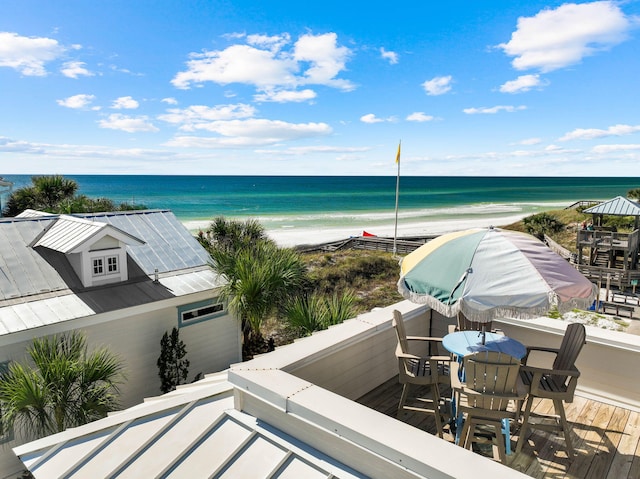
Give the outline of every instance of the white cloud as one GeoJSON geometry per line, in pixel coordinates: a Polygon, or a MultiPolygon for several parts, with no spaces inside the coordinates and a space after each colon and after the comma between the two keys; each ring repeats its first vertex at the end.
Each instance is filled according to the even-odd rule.
{"type": "Polygon", "coordinates": [[[513,112],[527,109],[526,106],[512,106],[498,105],[500,106],[489,107],[473,108],[469,108],[463,109],[463,112],[467,114],[494,114],[498,113],[502,111],[507,112],[513,112]]]}
{"type": "Polygon", "coordinates": [[[576,129],[571,132],[567,133],[559,139],[559,141],[580,140],[589,140],[606,137],[615,136],[620,136],[632,134],[640,131],[640,125],[633,126],[629,125],[614,125],[605,130],[601,129],[576,129]]]}
{"type": "Polygon", "coordinates": [[[166,97],[168,98],[163,98],[161,101],[170,105],[177,105],[178,103],[178,102],[175,98],[171,97],[166,97]]]}
{"type": "Polygon", "coordinates": [[[331,127],[324,123],[313,123],[295,124],[277,120],[255,119],[242,120],[218,121],[195,125],[196,129],[217,133],[220,137],[177,136],[166,144],[170,146],[209,148],[236,146],[257,146],[273,144],[285,141],[329,135],[332,131],[331,127]]]}
{"type": "Polygon", "coordinates": [[[640,150],[640,144],[618,144],[614,145],[599,145],[593,148],[592,150],[594,153],[603,154],[618,152],[623,152],[627,151],[632,152],[640,150]]]}
{"type": "Polygon", "coordinates": [[[543,141],[539,138],[527,138],[529,139],[525,139],[519,142],[519,144],[523,145],[528,146],[539,144],[543,141]]]}
{"type": "Polygon", "coordinates": [[[76,79],[80,76],[94,76],[94,73],[91,72],[84,67],[85,63],[78,61],[73,61],[64,63],[60,71],[65,76],[71,78],[76,79]]]}
{"type": "Polygon", "coordinates": [[[213,82],[222,85],[237,83],[252,85],[262,92],[273,90],[293,90],[296,86],[313,84],[329,86],[347,91],[354,88],[353,83],[336,77],[344,70],[350,54],[349,48],[337,46],[337,37],[334,32],[321,35],[302,35],[292,46],[288,35],[272,37],[253,35],[247,37],[248,44],[234,44],[223,50],[191,54],[187,66],[187,70],[177,73],[171,82],[177,88],[185,89],[207,82],[213,82]]]}
{"type": "Polygon", "coordinates": [[[611,1],[597,1],[583,4],[566,3],[555,9],[545,9],[532,17],[519,17],[517,24],[517,30],[513,32],[509,42],[498,45],[508,56],[513,56],[512,66],[517,70],[538,69],[544,73],[578,63],[585,57],[610,48],[626,40],[628,31],[632,28],[632,23],[619,8],[619,2],[611,1]]]}
{"type": "Polygon", "coordinates": [[[361,122],[368,123],[370,124],[383,122],[386,120],[376,117],[376,115],[371,113],[372,114],[367,114],[362,116],[360,119],[361,122]]]}
{"type": "Polygon", "coordinates": [[[422,85],[428,95],[435,96],[444,94],[450,91],[452,87],[452,76],[440,76],[438,77],[434,77],[433,79],[425,81],[422,85]]]}
{"type": "Polygon", "coordinates": [[[387,51],[383,48],[380,48],[380,53],[382,58],[386,60],[391,64],[397,64],[399,60],[397,53],[391,51],[387,51]]]}
{"type": "MultiPolygon", "coordinates": [[[[255,34],[245,36],[248,44],[257,46],[263,48],[265,48],[271,51],[276,52],[280,51],[281,49],[291,41],[289,34],[285,33],[286,34],[270,36],[255,34]]],[[[241,36],[237,36],[234,38],[241,38],[241,36]]]]}
{"type": "Polygon", "coordinates": [[[245,104],[233,104],[231,105],[219,105],[214,107],[210,107],[202,105],[194,105],[184,109],[169,109],[166,114],[159,115],[158,119],[172,124],[179,125],[180,130],[192,131],[200,124],[216,121],[251,118],[255,115],[255,107],[245,104]]]}
{"type": "Polygon", "coordinates": [[[344,69],[351,52],[348,48],[337,45],[337,36],[334,32],[321,35],[313,35],[309,34],[301,36],[295,44],[293,54],[296,61],[303,64],[309,63],[312,65],[303,72],[304,79],[300,81],[303,84],[315,84],[331,86],[347,91],[351,90],[355,87],[348,81],[335,78],[344,69]]]}
{"type": "Polygon", "coordinates": [[[126,96],[124,97],[120,97],[113,101],[111,108],[114,109],[136,109],[139,107],[139,103],[130,96],[126,96]]]}
{"type": "Polygon", "coordinates": [[[523,75],[514,80],[505,82],[504,84],[500,86],[500,92],[505,93],[515,93],[526,92],[534,88],[538,87],[547,86],[549,82],[541,81],[539,74],[533,75],[523,75]]]}
{"type": "Polygon", "coordinates": [[[56,59],[64,53],[65,49],[56,40],[42,37],[29,37],[21,36],[15,33],[7,32],[0,32],[0,66],[9,67],[14,69],[27,76],[46,76],[45,64],[56,59]]]}
{"type": "Polygon", "coordinates": [[[124,131],[129,133],[140,132],[155,132],[160,130],[148,121],[148,117],[144,116],[135,117],[131,117],[121,114],[111,114],[105,119],[99,121],[99,127],[104,128],[124,131]]]}
{"type": "Polygon", "coordinates": [[[61,100],[55,100],[61,106],[74,109],[80,109],[88,107],[95,98],[95,95],[83,94],[77,94],[61,100]]]}
{"type": "Polygon", "coordinates": [[[355,153],[369,151],[372,149],[369,147],[354,147],[334,146],[320,145],[318,146],[292,147],[287,149],[287,152],[294,155],[314,153],[355,153]]]}
{"type": "Polygon", "coordinates": [[[421,122],[425,122],[432,121],[436,118],[434,117],[426,114],[422,112],[414,112],[407,116],[406,119],[408,121],[421,122]]]}
{"type": "Polygon", "coordinates": [[[282,85],[293,86],[295,82],[292,72],[296,70],[296,64],[292,60],[275,58],[273,52],[266,50],[262,50],[246,45],[233,45],[222,51],[207,52],[199,54],[194,53],[190,55],[192,59],[187,62],[187,71],[179,72],[171,82],[176,88],[187,89],[193,84],[200,84],[208,81],[224,85],[232,83],[252,84],[260,88],[282,85]]]}
{"type": "Polygon", "coordinates": [[[331,128],[326,123],[301,123],[295,124],[279,120],[257,119],[248,119],[246,120],[239,120],[217,121],[206,123],[202,123],[195,125],[195,129],[213,132],[229,137],[246,137],[266,139],[270,142],[288,140],[325,135],[331,132],[331,128]]]}
{"type": "Polygon", "coordinates": [[[315,99],[317,96],[316,92],[310,89],[305,89],[300,91],[288,90],[275,91],[269,90],[254,96],[254,100],[258,102],[278,102],[282,103],[289,102],[302,102],[315,99]]]}
{"type": "Polygon", "coordinates": [[[26,141],[18,140],[14,140],[10,138],[6,137],[0,137],[0,152],[16,152],[31,153],[40,154],[45,152],[40,146],[26,141]]]}

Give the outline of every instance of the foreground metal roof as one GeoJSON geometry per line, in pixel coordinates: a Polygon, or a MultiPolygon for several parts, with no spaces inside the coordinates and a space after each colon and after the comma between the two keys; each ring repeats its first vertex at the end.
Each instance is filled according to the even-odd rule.
{"type": "Polygon", "coordinates": [[[155,477],[172,478],[226,478],[265,477],[318,479],[331,478],[357,479],[365,477],[313,448],[252,416],[234,409],[233,388],[225,381],[226,373],[210,376],[197,383],[100,421],[57,435],[59,442],[56,446],[32,450],[19,456],[36,478],[64,477],[69,478],[155,477]]]}
{"type": "Polygon", "coordinates": [[[584,210],[584,213],[593,214],[613,215],[618,216],[640,216],[640,204],[621,196],[617,197],[584,210]]]}

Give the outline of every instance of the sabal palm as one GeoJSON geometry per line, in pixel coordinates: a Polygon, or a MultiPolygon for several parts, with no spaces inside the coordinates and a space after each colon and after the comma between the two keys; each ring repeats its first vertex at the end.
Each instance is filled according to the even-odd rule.
{"type": "Polygon", "coordinates": [[[223,216],[215,217],[207,230],[208,245],[209,249],[221,249],[228,252],[234,252],[246,246],[250,246],[257,241],[266,240],[267,236],[264,228],[256,219],[248,219],[244,221],[228,219],[223,216]]]}
{"type": "Polygon", "coordinates": [[[60,175],[47,176],[33,177],[32,182],[34,189],[38,192],[39,200],[41,204],[41,208],[51,211],[56,210],[63,201],[71,199],[75,194],[78,188],[78,183],[74,180],[66,178],[60,175]]]}
{"type": "Polygon", "coordinates": [[[40,437],[95,420],[118,408],[118,387],[124,378],[122,361],[106,349],[99,349],[88,353],[85,336],[77,332],[35,339],[27,351],[34,367],[16,362],[10,364],[8,370],[0,380],[0,404],[2,408],[2,418],[6,426],[16,426],[27,436],[40,437]]]}
{"type": "Polygon", "coordinates": [[[3,213],[8,216],[14,216],[27,209],[31,209],[42,210],[54,213],[58,212],[64,203],[67,203],[72,200],[78,188],[77,182],[71,179],[67,179],[60,175],[55,175],[51,176],[35,176],[31,178],[32,185],[17,189],[10,195],[3,213]]]}
{"type": "Polygon", "coordinates": [[[279,247],[270,240],[258,240],[234,252],[218,249],[211,252],[214,261],[213,268],[227,280],[221,291],[222,298],[228,301],[230,310],[241,319],[244,336],[244,345],[248,344],[251,334],[259,336],[262,322],[292,295],[298,292],[306,280],[305,267],[298,254],[293,250],[279,247]]]}

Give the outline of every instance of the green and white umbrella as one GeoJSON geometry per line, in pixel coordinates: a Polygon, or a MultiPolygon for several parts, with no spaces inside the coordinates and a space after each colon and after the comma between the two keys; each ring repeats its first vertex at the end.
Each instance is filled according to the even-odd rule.
{"type": "Polygon", "coordinates": [[[401,263],[401,275],[398,285],[399,292],[406,298],[417,303],[426,304],[446,317],[452,317],[461,312],[472,321],[486,322],[499,317],[527,318],[543,315],[556,306],[560,314],[574,308],[587,309],[596,297],[596,287],[563,258],[551,250],[532,235],[493,228],[472,229],[440,236],[430,241],[405,257],[401,263]]]}

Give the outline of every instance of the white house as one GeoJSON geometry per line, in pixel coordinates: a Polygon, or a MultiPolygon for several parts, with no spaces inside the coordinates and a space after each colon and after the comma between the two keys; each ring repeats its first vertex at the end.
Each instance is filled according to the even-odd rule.
{"type": "MultiPolygon", "coordinates": [[[[160,340],[164,332],[178,326],[190,363],[189,381],[197,374],[223,370],[241,359],[241,338],[239,321],[227,313],[225,304],[217,298],[221,280],[210,267],[208,253],[169,210],[146,210],[142,211],[72,215],[50,215],[31,211],[20,217],[0,219],[0,364],[25,359],[25,349],[33,338],[75,330],[85,332],[89,346],[100,345],[121,356],[125,364],[127,378],[120,395],[122,407],[129,407],[161,391],[156,362],[160,352],[160,340]]],[[[0,477],[24,468],[7,447],[0,447],[0,477]]],[[[2,442],[9,446],[25,442],[10,431],[3,431],[2,442]]]]}

